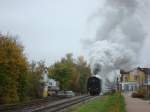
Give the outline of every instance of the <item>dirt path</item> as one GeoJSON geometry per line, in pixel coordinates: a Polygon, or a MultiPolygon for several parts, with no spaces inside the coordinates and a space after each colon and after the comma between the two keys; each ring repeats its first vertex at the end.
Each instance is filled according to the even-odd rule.
{"type": "Polygon", "coordinates": [[[135,98],[131,98],[131,97],[127,95],[123,95],[125,96],[126,108],[127,112],[150,112],[150,104],[149,103],[150,101],[146,101],[139,99],[135,98]]]}

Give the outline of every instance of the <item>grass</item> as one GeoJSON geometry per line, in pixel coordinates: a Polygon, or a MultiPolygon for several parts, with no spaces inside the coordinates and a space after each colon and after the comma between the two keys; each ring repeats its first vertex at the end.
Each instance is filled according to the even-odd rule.
{"type": "Polygon", "coordinates": [[[98,98],[83,105],[80,105],[79,107],[73,108],[75,109],[71,112],[125,112],[125,108],[124,97],[121,95],[117,93],[114,93],[116,94],[104,96],[100,98],[98,98]]]}

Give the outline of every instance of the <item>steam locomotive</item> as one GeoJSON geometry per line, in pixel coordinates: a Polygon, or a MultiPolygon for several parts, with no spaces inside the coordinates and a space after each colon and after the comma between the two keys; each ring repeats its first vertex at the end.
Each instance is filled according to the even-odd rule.
{"type": "Polygon", "coordinates": [[[87,85],[87,90],[89,94],[93,96],[98,95],[101,93],[101,85],[102,81],[101,81],[100,77],[99,77],[95,75],[96,76],[92,76],[88,78],[87,85]]]}

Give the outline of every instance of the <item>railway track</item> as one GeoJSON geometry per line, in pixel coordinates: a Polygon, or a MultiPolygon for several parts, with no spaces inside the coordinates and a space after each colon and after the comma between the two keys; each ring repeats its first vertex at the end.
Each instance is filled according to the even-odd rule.
{"type": "Polygon", "coordinates": [[[0,105],[0,112],[32,112],[32,110],[34,110],[36,108],[43,107],[41,106],[47,105],[56,101],[58,101],[63,99],[65,98],[57,97],[49,97],[47,98],[39,99],[27,102],[16,104],[4,105],[0,105]]]}
{"type": "Polygon", "coordinates": [[[83,96],[78,96],[70,98],[66,98],[54,97],[44,99],[36,100],[29,102],[24,103],[22,104],[10,105],[0,106],[0,112],[58,112],[63,110],[69,107],[79,103],[83,102],[92,98],[94,97],[86,95],[85,95],[83,96]]]}
{"type": "Polygon", "coordinates": [[[65,109],[70,107],[76,104],[78,104],[85,101],[90,99],[94,97],[86,95],[84,96],[80,96],[68,99],[67,99],[60,101],[54,103],[41,108],[39,108],[33,111],[34,112],[63,112],[64,110],[65,109]]]}

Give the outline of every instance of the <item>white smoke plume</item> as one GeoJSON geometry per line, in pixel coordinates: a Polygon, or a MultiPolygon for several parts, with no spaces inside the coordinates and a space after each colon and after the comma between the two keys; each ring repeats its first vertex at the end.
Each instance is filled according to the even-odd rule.
{"type": "Polygon", "coordinates": [[[137,59],[146,37],[147,36],[142,24],[139,12],[141,7],[141,2],[145,2],[144,1],[138,0],[106,0],[104,6],[99,12],[95,18],[99,18],[99,22],[101,22],[99,26],[96,31],[96,36],[94,40],[92,40],[88,48],[90,48],[89,53],[90,62],[93,73],[93,74],[97,74],[100,75],[103,80],[108,79],[112,80],[116,74],[116,71],[122,69],[129,69],[134,66],[138,63],[137,59]]]}

